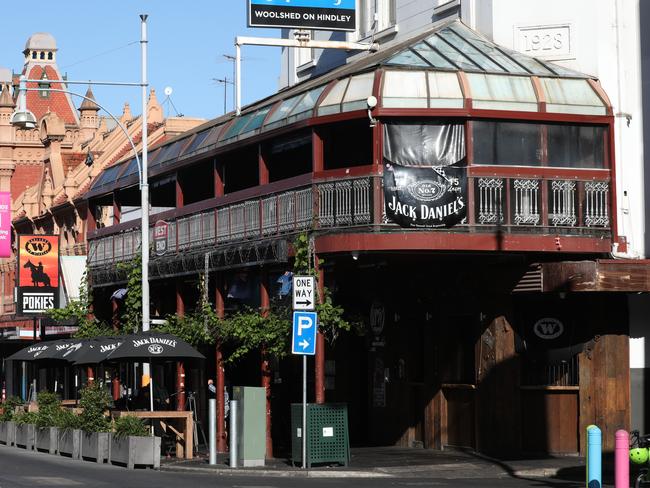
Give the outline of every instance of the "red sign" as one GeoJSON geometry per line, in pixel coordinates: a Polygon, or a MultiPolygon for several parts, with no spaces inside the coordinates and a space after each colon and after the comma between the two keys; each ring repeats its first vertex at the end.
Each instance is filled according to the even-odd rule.
{"type": "Polygon", "coordinates": [[[51,309],[59,308],[59,237],[50,235],[19,235],[18,239],[17,302],[17,310],[19,314],[39,314],[51,309]]]}
{"type": "Polygon", "coordinates": [[[154,248],[156,255],[161,256],[167,252],[168,248],[168,232],[169,224],[164,221],[157,221],[155,224],[153,234],[154,248]]]}

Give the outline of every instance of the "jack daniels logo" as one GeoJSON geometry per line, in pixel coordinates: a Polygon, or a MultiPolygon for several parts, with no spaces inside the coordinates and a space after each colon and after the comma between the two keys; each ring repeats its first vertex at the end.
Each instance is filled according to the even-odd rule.
{"type": "Polygon", "coordinates": [[[403,227],[429,228],[434,227],[451,227],[464,221],[467,213],[466,202],[467,183],[466,168],[453,165],[442,167],[408,167],[385,161],[384,168],[384,193],[387,218],[403,227]]]}

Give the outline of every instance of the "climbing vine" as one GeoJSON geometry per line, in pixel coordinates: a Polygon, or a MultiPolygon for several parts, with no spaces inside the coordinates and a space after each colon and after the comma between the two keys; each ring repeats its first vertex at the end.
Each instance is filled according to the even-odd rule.
{"type": "Polygon", "coordinates": [[[126,286],[127,292],[124,301],[124,309],[121,318],[121,332],[125,334],[134,333],[138,331],[141,327],[142,321],[142,284],[141,257],[138,253],[131,261],[121,262],[116,265],[118,272],[125,273],[127,280],[126,286]]]}

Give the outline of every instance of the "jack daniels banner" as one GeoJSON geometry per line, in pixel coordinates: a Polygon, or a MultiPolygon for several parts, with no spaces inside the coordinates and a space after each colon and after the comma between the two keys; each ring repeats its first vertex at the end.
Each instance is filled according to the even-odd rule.
{"type": "Polygon", "coordinates": [[[464,126],[456,123],[442,124],[427,124],[419,123],[386,123],[384,131],[384,194],[387,218],[403,227],[434,228],[432,227],[450,227],[463,222],[467,214],[467,177],[464,126]]]}

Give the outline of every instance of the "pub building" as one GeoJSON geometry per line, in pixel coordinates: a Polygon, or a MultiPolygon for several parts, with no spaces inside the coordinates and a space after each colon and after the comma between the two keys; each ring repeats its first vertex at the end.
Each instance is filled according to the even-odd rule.
{"type": "MultiPolygon", "coordinates": [[[[614,431],[630,426],[629,338],[626,294],[648,291],[647,270],[642,262],[614,259],[614,251],[626,248],[617,231],[613,123],[610,101],[596,78],[497,46],[458,20],[435,23],[426,33],[358,59],[243,108],[241,115],[228,114],[152,148],[149,154],[152,207],[151,224],[167,222],[165,242],[151,261],[152,316],[187,312],[199,299],[196,283],[208,268],[209,296],[221,314],[243,304],[265,307],[278,293],[278,278],[291,269],[293,240],[298,233],[309,232],[323,281],[349,317],[361,317],[364,333],[342,333],[333,345],[321,340],[310,374],[310,401],[348,403],[351,445],[399,445],[441,449],[454,445],[491,453],[585,453],[585,426],[594,423],[602,428],[604,449],[613,450],[614,431]]],[[[98,316],[110,317],[109,297],[125,283],[115,264],[137,256],[139,241],[137,162],[126,159],[103,171],[86,195],[90,210],[89,271],[98,316]],[[113,209],[111,220],[97,218],[107,206],[113,209]]],[[[300,361],[293,356],[260,369],[260,355],[253,355],[245,362],[225,368],[229,383],[271,387],[273,445],[278,453],[289,441],[289,403],[301,400],[300,361]]],[[[188,368],[185,382],[197,388],[216,373],[214,361],[206,362],[205,372],[188,368]]]]}

